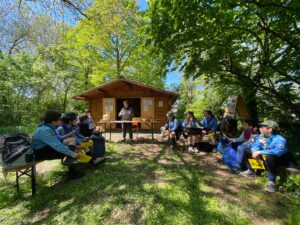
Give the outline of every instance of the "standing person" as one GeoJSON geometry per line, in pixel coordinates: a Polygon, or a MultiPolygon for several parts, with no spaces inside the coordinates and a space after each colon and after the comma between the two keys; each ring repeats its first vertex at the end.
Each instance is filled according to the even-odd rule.
{"type": "Polygon", "coordinates": [[[276,192],[276,183],[277,169],[281,166],[287,166],[290,164],[291,158],[288,153],[287,146],[287,142],[285,138],[279,134],[279,127],[277,123],[273,121],[269,120],[260,124],[260,134],[257,138],[255,142],[250,149],[246,149],[244,152],[244,156],[248,170],[240,173],[240,175],[246,176],[254,174],[248,161],[249,158],[260,159],[262,158],[262,155],[266,155],[265,163],[266,165],[266,169],[268,173],[268,182],[265,191],[272,193],[276,192]]]}
{"type": "MultiPolygon", "coordinates": [[[[119,113],[118,116],[122,118],[120,119],[123,121],[132,121],[133,116],[134,118],[134,113],[133,108],[129,106],[128,100],[124,100],[123,102],[123,106],[124,106],[119,113]]],[[[134,139],[133,138],[132,128],[132,124],[130,123],[122,123],[122,127],[123,139],[124,142],[126,139],[126,135],[128,129],[128,131],[130,140],[134,139]]]]}
{"type": "Polygon", "coordinates": [[[87,120],[90,132],[92,135],[94,128],[94,122],[89,109],[86,109],[84,113],[84,115],[86,115],[88,117],[87,120]]]}
{"type": "Polygon", "coordinates": [[[176,137],[179,137],[180,135],[180,124],[177,118],[175,117],[173,112],[169,111],[166,116],[167,116],[167,121],[165,125],[161,128],[161,132],[163,132],[168,131],[168,135],[170,143],[170,148],[173,150],[177,149],[176,148],[176,137]]]}
{"type": "Polygon", "coordinates": [[[200,123],[195,117],[193,112],[187,112],[186,117],[186,118],[182,124],[183,132],[183,136],[187,139],[189,147],[188,146],[188,151],[197,153],[199,151],[197,147],[201,133],[201,129],[200,128],[201,124],[200,123]]]}

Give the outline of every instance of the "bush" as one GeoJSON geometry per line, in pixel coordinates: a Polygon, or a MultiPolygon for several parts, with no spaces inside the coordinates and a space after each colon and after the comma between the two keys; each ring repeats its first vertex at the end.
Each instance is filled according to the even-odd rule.
{"type": "Polygon", "coordinates": [[[25,133],[31,135],[37,126],[38,125],[27,125],[25,126],[10,126],[0,127],[0,135],[7,134],[12,134],[20,132],[25,133]]]}

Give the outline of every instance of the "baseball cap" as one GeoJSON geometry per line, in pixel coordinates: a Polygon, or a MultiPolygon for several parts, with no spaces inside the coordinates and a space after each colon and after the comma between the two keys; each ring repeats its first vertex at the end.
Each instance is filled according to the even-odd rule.
{"type": "Polygon", "coordinates": [[[275,130],[279,130],[279,128],[278,124],[274,121],[270,120],[267,120],[261,123],[258,124],[262,126],[267,126],[275,130]]]}

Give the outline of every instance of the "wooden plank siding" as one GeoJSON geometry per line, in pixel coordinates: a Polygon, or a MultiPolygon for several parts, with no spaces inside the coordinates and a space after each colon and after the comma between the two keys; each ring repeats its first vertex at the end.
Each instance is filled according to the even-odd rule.
{"type": "MultiPolygon", "coordinates": [[[[153,108],[154,106],[154,114],[153,119],[159,120],[161,123],[153,125],[155,129],[159,129],[165,123],[166,117],[167,112],[170,110],[172,105],[179,96],[179,93],[164,90],[149,86],[122,78],[99,86],[86,91],[72,97],[75,99],[88,101],[92,116],[96,124],[103,118],[103,98],[113,98],[117,99],[120,98],[124,99],[129,98],[154,98],[153,108]]],[[[150,126],[146,127],[143,128],[150,129],[150,126]]],[[[140,106],[142,111],[142,104],[141,106],[140,106]]],[[[116,115],[119,112],[115,112],[116,115]]],[[[116,118],[110,118],[113,120],[116,118]]]]}

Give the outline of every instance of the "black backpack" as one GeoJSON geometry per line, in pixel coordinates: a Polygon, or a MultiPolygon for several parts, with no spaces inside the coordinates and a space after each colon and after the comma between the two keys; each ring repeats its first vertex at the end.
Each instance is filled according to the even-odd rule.
{"type": "Polygon", "coordinates": [[[21,156],[30,151],[31,147],[31,141],[30,137],[27,134],[19,133],[18,134],[5,136],[2,137],[3,143],[3,145],[1,149],[0,147],[1,155],[1,159],[4,164],[7,164],[12,163],[21,156]]]}

